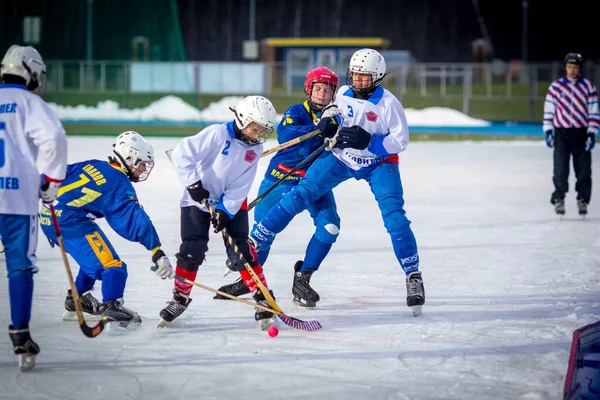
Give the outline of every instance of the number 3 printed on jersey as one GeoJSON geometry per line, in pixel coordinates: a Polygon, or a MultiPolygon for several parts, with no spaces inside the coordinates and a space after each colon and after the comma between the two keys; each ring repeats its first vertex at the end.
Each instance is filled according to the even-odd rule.
{"type": "Polygon", "coordinates": [[[353,116],[353,110],[351,106],[349,104],[348,107],[348,117],[352,118],[353,116]]]}

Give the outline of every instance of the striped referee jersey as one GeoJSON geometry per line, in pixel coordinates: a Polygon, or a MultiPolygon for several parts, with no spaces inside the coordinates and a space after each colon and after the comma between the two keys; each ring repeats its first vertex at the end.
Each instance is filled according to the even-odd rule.
{"type": "Polygon", "coordinates": [[[545,100],[544,107],[543,132],[550,131],[555,127],[560,128],[587,128],[588,133],[595,135],[598,131],[600,126],[600,115],[598,103],[598,95],[596,87],[588,79],[581,77],[572,82],[564,76],[550,84],[545,100]]]}

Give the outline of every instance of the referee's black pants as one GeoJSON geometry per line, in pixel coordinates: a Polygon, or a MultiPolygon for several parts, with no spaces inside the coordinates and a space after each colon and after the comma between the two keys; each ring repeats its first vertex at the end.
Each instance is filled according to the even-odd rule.
{"type": "Polygon", "coordinates": [[[555,189],[551,197],[551,203],[558,199],[563,200],[568,190],[568,180],[570,167],[569,162],[572,154],[576,181],[575,189],[577,193],[577,199],[582,200],[589,204],[592,190],[591,152],[585,150],[587,135],[587,128],[555,128],[554,158],[553,181],[555,189]]]}

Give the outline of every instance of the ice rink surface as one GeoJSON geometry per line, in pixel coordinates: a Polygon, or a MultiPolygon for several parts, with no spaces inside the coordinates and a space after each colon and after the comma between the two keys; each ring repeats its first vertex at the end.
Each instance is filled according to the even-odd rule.
{"type": "MultiPolygon", "coordinates": [[[[291,288],[294,262],[302,258],[313,229],[311,218],[304,212],[278,237],[264,271],[283,311],[297,318],[319,320],[324,328],[317,332],[296,331],[280,323],[280,336],[273,338],[258,330],[251,307],[233,301],[213,301],[211,293],[194,287],[191,305],[170,329],[156,329],[159,311],[171,297],[172,281],[162,281],[149,271],[151,254],[138,244],[119,238],[102,220],[101,225],[128,266],[129,277],[125,295],[126,305],[145,317],[140,329],[127,335],[86,338],[75,323],[61,320],[68,283],[59,251],[50,247],[40,232],[31,335],[41,347],[35,370],[21,374],[18,369],[7,332],[0,334],[0,400],[11,399],[183,399],[528,399],[561,399],[573,329],[600,319],[600,202],[600,186],[596,183],[587,219],[577,216],[573,177],[567,197],[567,214],[560,221],[549,202],[552,189],[552,151],[541,142],[515,142],[414,142],[400,158],[407,213],[418,241],[427,298],[422,315],[415,318],[405,304],[406,286],[374,199],[365,181],[347,181],[334,190],[342,222],[340,237],[311,283],[323,298],[314,311],[300,309],[292,304],[291,288]]],[[[174,263],[179,244],[179,200],[182,190],[163,151],[175,146],[179,139],[149,138],[157,155],[156,166],[148,181],[135,185],[140,200],[156,225],[165,251],[174,263]]],[[[221,237],[211,233],[210,250],[197,278],[203,284],[216,288],[235,279],[233,275],[223,278],[225,255],[221,237]]],[[[106,159],[114,137],[69,137],[70,162],[93,158],[106,159]]],[[[0,319],[6,329],[10,322],[6,282],[0,286],[0,319]]],[[[254,199],[268,160],[263,159],[249,199],[254,199]]],[[[593,176],[600,176],[600,150],[593,150],[593,176]]],[[[100,282],[93,293],[100,298],[100,282]]]]}

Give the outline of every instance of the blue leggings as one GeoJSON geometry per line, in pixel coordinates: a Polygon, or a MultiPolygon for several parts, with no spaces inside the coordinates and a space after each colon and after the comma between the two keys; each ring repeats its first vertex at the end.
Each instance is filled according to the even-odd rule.
{"type": "Polygon", "coordinates": [[[393,248],[396,256],[406,275],[419,269],[419,258],[416,240],[410,226],[410,222],[405,215],[402,184],[397,164],[387,162],[357,170],[350,169],[330,152],[326,152],[313,164],[299,184],[283,196],[255,226],[252,236],[261,244],[284,229],[295,216],[312,205],[312,199],[319,198],[347,179],[354,178],[358,180],[363,179],[367,181],[377,202],[386,228],[391,237],[393,248]]]}
{"type": "MultiPolygon", "coordinates": [[[[75,283],[79,294],[84,293],[92,289],[96,280],[102,280],[102,291],[103,303],[123,298],[127,276],[127,265],[121,260],[110,242],[101,229],[94,223],[90,222],[93,226],[93,230],[89,233],[73,238],[63,238],[65,250],[70,254],[80,267],[75,283]]],[[[56,244],[57,239],[52,225],[42,225],[43,233],[56,244]]]]}
{"type": "Polygon", "coordinates": [[[5,251],[6,265],[8,274],[9,296],[12,326],[17,330],[29,323],[31,316],[33,292],[33,274],[39,271],[35,265],[36,259],[35,252],[37,247],[38,215],[24,215],[0,214],[0,234],[5,251]]]}
{"type": "MultiPolygon", "coordinates": [[[[329,191],[310,204],[307,208],[314,222],[315,227],[315,231],[307,247],[303,265],[301,271],[309,269],[317,270],[328,253],[338,236],[340,227],[340,219],[338,214],[334,196],[332,191],[329,191]]],[[[281,184],[277,187],[257,204],[254,210],[254,216],[255,224],[253,230],[254,231],[258,222],[269,212],[271,208],[277,204],[283,195],[287,193],[297,185],[299,181],[290,181],[281,184]]],[[[268,237],[261,245],[258,255],[260,264],[264,265],[268,257],[275,235],[268,237]]],[[[274,181],[267,179],[263,179],[258,194],[259,196],[273,185],[274,181]]]]}

